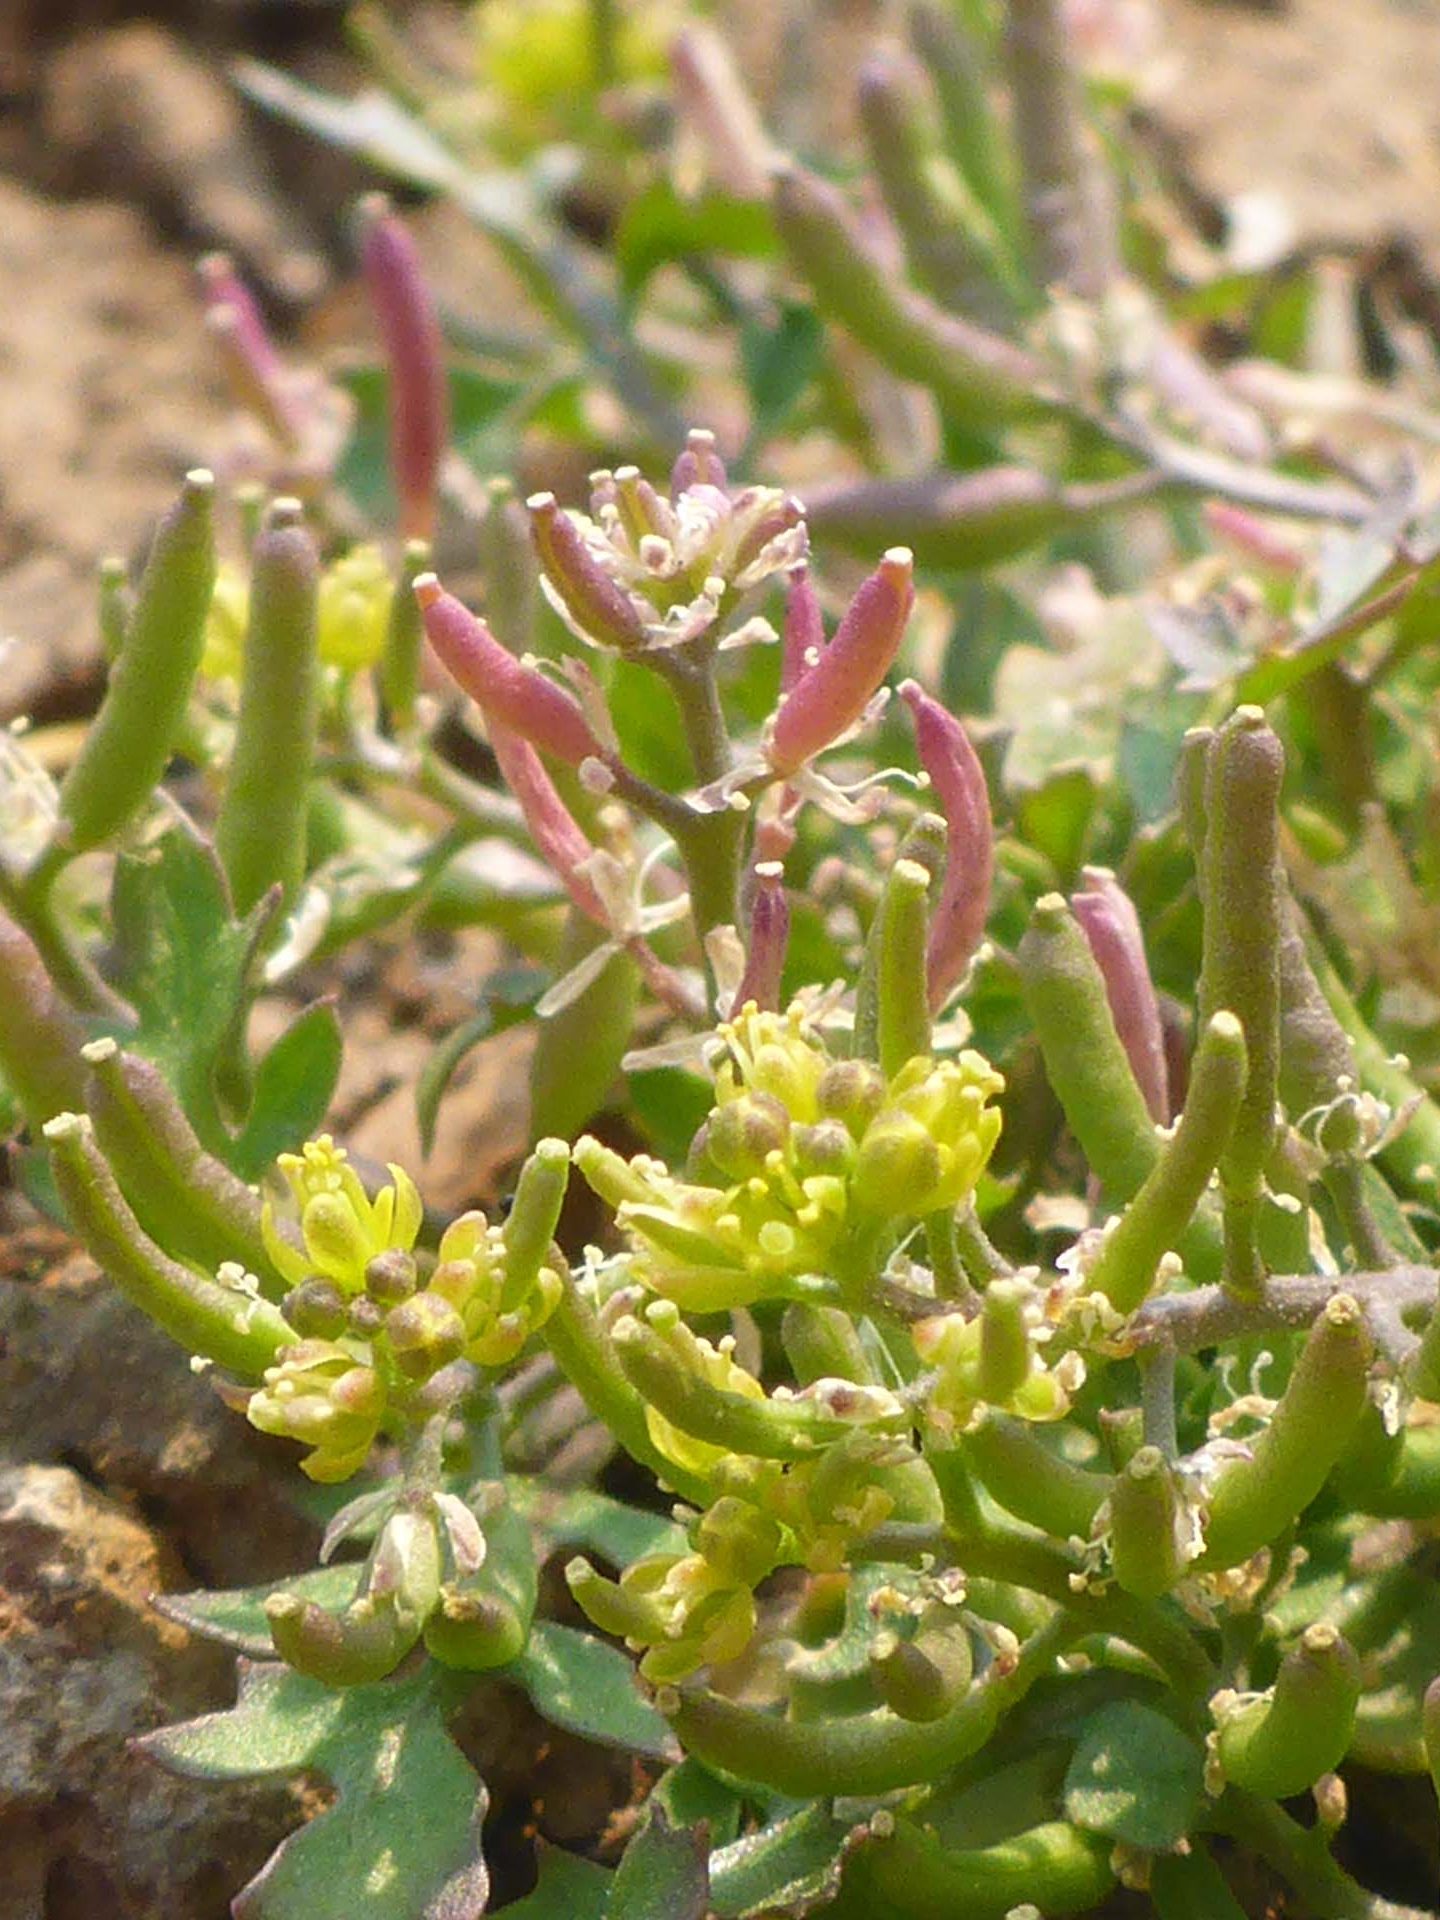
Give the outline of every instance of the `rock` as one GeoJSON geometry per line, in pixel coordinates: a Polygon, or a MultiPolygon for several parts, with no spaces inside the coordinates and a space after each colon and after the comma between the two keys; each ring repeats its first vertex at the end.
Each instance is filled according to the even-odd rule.
{"type": "Polygon", "coordinates": [[[294,1448],[256,1433],[240,1414],[222,1404],[208,1379],[191,1373],[185,1355],[112,1287],[85,1256],[71,1253],[28,1284],[0,1284],[0,1461],[62,1463],[77,1467],[113,1495],[143,1503],[148,1518],[163,1524],[187,1567],[186,1587],[251,1584],[301,1570],[313,1563],[318,1533],[288,1496],[301,1485],[294,1448]]]}
{"type": "Polygon", "coordinates": [[[215,1788],[169,1776],[126,1746],[130,1737],[171,1720],[209,1710],[231,1698],[233,1661],[224,1650],[200,1643],[153,1612],[148,1594],[184,1582],[180,1566],[146,1527],[65,1468],[28,1466],[0,1470],[0,1726],[0,1916],[94,1920],[101,1914],[133,1920],[220,1920],[228,1896],[258,1866],[296,1815],[292,1792],[274,1785],[215,1788]]]}

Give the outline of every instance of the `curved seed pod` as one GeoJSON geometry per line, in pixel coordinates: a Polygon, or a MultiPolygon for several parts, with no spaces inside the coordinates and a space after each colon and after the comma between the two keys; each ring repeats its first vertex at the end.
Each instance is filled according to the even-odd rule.
{"type": "Polygon", "coordinates": [[[703,145],[708,167],[723,190],[741,200],[764,200],[774,152],[758,112],[737,69],[727,40],[707,23],[691,20],[676,34],[671,44],[670,59],[676,102],[683,118],[695,129],[703,145]]]}
{"type": "Polygon", "coordinates": [[[543,491],[525,501],[534,545],[545,579],[577,628],[594,642],[624,651],[639,651],[646,643],[645,622],[629,594],[601,567],[571,516],[559,507],[554,495],[543,491]]]}
{"type": "Polygon", "coordinates": [[[387,725],[392,732],[405,732],[414,726],[424,640],[424,629],[413,583],[431,566],[431,549],[425,540],[407,541],[390,608],[384,650],[377,669],[377,679],[387,725]]]}
{"type": "Polygon", "coordinates": [[[1130,1200],[1156,1165],[1161,1149],[1151,1116],[1115,1026],[1102,974],[1079,924],[1061,895],[1051,894],[1039,899],[1017,954],[1022,985],[1052,1085],[1091,1166],[1112,1200],[1130,1200]]]}
{"type": "Polygon", "coordinates": [[[83,1032],[53,986],[36,945],[18,925],[0,912],[0,1077],[18,1102],[29,1126],[36,1131],[59,1112],[81,1110],[84,1106],[83,1032]]]}
{"type": "Polygon", "coordinates": [[[1027,1423],[991,1409],[977,1426],[967,1430],[960,1445],[989,1494],[1010,1514],[1062,1540],[1074,1537],[1088,1540],[1098,1509],[1111,1492],[1111,1476],[1074,1465],[1038,1440],[1027,1423]]]}
{"type": "Polygon", "coordinates": [[[1109,869],[1088,867],[1083,870],[1084,889],[1072,895],[1071,906],[1086,935],[1106,983],[1108,997],[1115,1024],[1153,1119],[1163,1126],[1171,1116],[1164,1038],[1158,1001],[1149,971],[1142,933],[1134,905],[1109,869]]]}
{"type": "Polygon", "coordinates": [[[943,471],[842,483],[807,494],[807,523],[813,539],[863,556],[896,539],[903,539],[923,565],[961,571],[992,565],[1029,550],[1061,532],[1080,527],[1163,494],[1168,488],[1164,478],[1145,471],[1108,481],[1060,486],[1039,471],[1015,465],[998,465],[963,473],[943,471]]]}
{"type": "Polygon", "coordinates": [[[1241,707],[1216,734],[1207,751],[1205,790],[1206,827],[1202,865],[1204,944],[1199,998],[1202,1019],[1226,1008],[1239,1018],[1244,1029],[1247,1059],[1246,1089],[1220,1167],[1225,1217],[1225,1284],[1247,1297],[1259,1292],[1264,1276],[1257,1236],[1266,1165],[1275,1144],[1279,1065],[1280,947],[1284,895],[1278,841],[1278,801],[1284,769],[1284,750],[1258,707],[1241,707]]]}
{"type": "Polygon", "coordinates": [[[880,49],[861,68],[858,91],[860,116],[873,169],[884,201],[903,239],[907,259],[919,284],[943,307],[1003,329],[1014,319],[1014,308],[997,271],[996,248],[985,245],[983,215],[978,219],[953,173],[946,181],[947,166],[926,118],[923,91],[907,60],[880,49]]]}
{"type": "Polygon", "coordinates": [[[876,1002],[878,1062],[887,1079],[894,1076],[910,1059],[929,1054],[931,1037],[926,971],[928,889],[931,877],[917,861],[902,857],[892,866],[881,901],[876,1002]]]}
{"type": "Polygon", "coordinates": [[[161,520],[143,573],[123,649],[112,669],[104,700],[60,789],[59,812],[68,850],[79,853],[95,847],[125,826],[144,804],[161,779],[183,721],[203,649],[205,624],[216,573],[213,528],[214,477],[207,469],[189,472],[178,500],[161,520]]]}
{"type": "Polygon", "coordinates": [[[908,16],[912,41],[934,88],[949,151],[976,199],[1000,228],[1008,231],[1015,218],[1015,186],[1010,174],[1011,142],[992,101],[988,54],[976,41],[973,28],[942,0],[914,0],[908,16]]]}
{"type": "Polygon", "coordinates": [[[555,1137],[540,1140],[524,1163],[509,1214],[502,1229],[504,1273],[500,1305],[501,1313],[511,1311],[528,1296],[550,1252],[569,1180],[570,1151],[566,1142],[555,1137]]]}
{"type": "Polygon", "coordinates": [[[432,572],[418,576],[413,587],[431,644],[457,682],[486,711],[543,752],[576,767],[588,757],[603,757],[601,748],[575,699],[533,667],[514,657],[492,635],[487,625],[445,590],[432,572]]]}
{"type": "Polygon", "coordinates": [[[908,1415],[887,1395],[876,1405],[875,1391],[834,1380],[835,1397],[852,1402],[858,1419],[847,1419],[823,1399],[758,1400],[711,1384],[686,1364],[657,1328],[627,1314],[616,1323],[611,1335],[623,1372],[647,1404],[682,1433],[739,1454],[772,1459],[799,1459],[852,1435],[858,1423],[889,1431],[908,1424],[908,1415]]]}
{"type": "MultiPolygon", "coordinates": [[[[1383,1519],[1431,1520],[1440,1514],[1440,1426],[1411,1426],[1398,1436],[1385,1436],[1386,1442],[1360,1471],[1351,1472],[1349,1458],[1336,1478],[1337,1493],[1355,1511],[1383,1519]]],[[[1407,1372],[1407,1384],[1427,1398],[1436,1398],[1436,1393],[1424,1391],[1407,1372]]]]}
{"type": "Polygon", "coordinates": [[[90,1043],[83,1050],[89,1069],[85,1099],[99,1146],[146,1232],[161,1233],[172,1250],[210,1271],[234,1261],[259,1278],[272,1299],[286,1290],[267,1253],[261,1229],[261,1204],[258,1194],[204,1148],[160,1071],[147,1058],[124,1051],[109,1038],[90,1043]]]}
{"type": "Polygon", "coordinates": [[[274,884],[293,902],[305,872],[309,792],[319,721],[319,669],[317,635],[318,554],[297,501],[274,502],[253,550],[250,610],[237,734],[215,832],[215,843],[239,913],[246,915],[274,884]]]}
{"type": "Polygon", "coordinates": [[[1210,1496],[1204,1552],[1195,1564],[1198,1570],[1218,1570],[1239,1564],[1273,1541],[1314,1499],[1347,1447],[1367,1403],[1367,1379],[1373,1348],[1360,1308],[1352,1297],[1337,1293],[1315,1321],[1268,1427],[1254,1442],[1251,1458],[1232,1462],[1219,1474],[1210,1496]]]}
{"type": "Polygon", "coordinates": [[[1091,1290],[1104,1294],[1121,1313],[1133,1312],[1148,1295],[1164,1253],[1180,1245],[1232,1129],[1245,1084],[1246,1050],[1242,1026],[1232,1014],[1220,1011],[1210,1020],[1196,1053],[1184,1111],[1136,1195],[1102,1243],[1087,1276],[1091,1290]]]}
{"type": "Polygon", "coordinates": [[[805,672],[817,662],[826,645],[823,615],[808,565],[800,564],[787,575],[785,619],[783,627],[780,689],[788,694],[805,672]]]}
{"type": "Polygon", "coordinates": [[[404,538],[429,541],[434,533],[440,472],[449,436],[449,403],[439,322],[414,240],[383,194],[371,194],[361,200],[362,264],[369,294],[382,334],[389,378],[390,461],[404,538]]]}
{"type": "Polygon", "coordinates": [[[89,1117],[66,1111],[49,1120],[44,1129],[56,1183],[71,1226],[108,1277],[158,1325],[186,1349],[241,1374],[259,1378],[281,1349],[294,1343],[294,1333],[272,1304],[198,1275],[165,1254],[141,1229],[96,1145],[89,1117]]]}
{"type": "Polygon", "coordinates": [[[869,1672],[882,1702],[905,1720],[931,1723],[953,1709],[965,1695],[973,1676],[973,1650],[968,1626],[953,1608],[937,1603],[925,1612],[912,1639],[901,1639],[893,1633],[884,1633],[873,1643],[869,1672]]]}
{"type": "Polygon", "coordinates": [[[1115,1479],[1110,1498],[1110,1556],[1115,1580],[1125,1591],[1140,1599],[1156,1599],[1171,1591],[1186,1568],[1179,1540],[1180,1498],[1174,1474],[1158,1447],[1140,1446],[1115,1479]]]}
{"type": "Polygon", "coordinates": [[[985,1848],[950,1849],[931,1831],[901,1814],[890,1837],[868,1844],[857,1853],[853,1876],[862,1900],[868,1892],[871,1912],[902,1915],[911,1920],[1001,1920],[1026,1904],[1048,1916],[1079,1915],[1095,1909],[1114,1885],[1111,1840],[1060,1821],[1047,1822],[985,1848]]]}
{"type": "Polygon", "coordinates": [[[971,424],[1032,415],[1050,407],[1042,366],[1025,348],[941,310],[889,272],[838,190],[793,163],[776,170],[772,203],[780,239],[795,268],[808,281],[823,313],[839,322],[896,374],[930,388],[944,407],[971,424]]]}
{"type": "Polygon", "coordinates": [[[538,1573],[529,1525],[506,1504],[501,1504],[483,1525],[487,1551],[481,1569],[466,1578],[441,1586],[438,1605],[425,1622],[424,1637],[427,1650],[445,1665],[467,1671],[484,1671],[508,1664],[524,1650],[537,1601],[538,1573]]]}
{"type": "Polygon", "coordinates": [[[333,1612],[291,1593],[278,1593],[267,1598],[264,1608],[277,1654],[288,1666],[332,1688],[365,1685],[383,1680],[400,1664],[419,1638],[418,1624],[402,1621],[393,1604],[363,1596],[342,1612],[333,1612]]]}
{"type": "Polygon", "coordinates": [[[1311,1624],[1284,1658],[1271,1693],[1221,1714],[1215,1750],[1227,1779],[1243,1789],[1272,1799],[1285,1799],[1302,1792],[1341,1762],[1350,1743],[1361,1686],[1360,1663],[1354,1651],[1331,1624],[1311,1624]]]}
{"type": "Polygon", "coordinates": [[[1206,783],[1209,754],[1216,735],[1214,728],[1198,726],[1187,730],[1183,737],[1175,777],[1175,789],[1177,812],[1191,852],[1202,893],[1204,880],[1203,865],[1206,836],[1206,783]]]}
{"type": "Polygon", "coordinates": [[[781,775],[795,773],[859,721],[894,661],[914,604],[913,556],[906,547],[893,547],[885,553],[878,568],[857,590],[828,645],[783,698],[764,747],[772,769],[781,775]]]}
{"type": "Polygon", "coordinates": [[[944,880],[931,919],[927,961],[929,1001],[932,1012],[937,1011],[963,977],[984,936],[993,880],[994,836],[988,788],[983,769],[963,725],[913,680],[906,680],[898,691],[912,713],[918,752],[941,807],[946,825],[944,880]]]}

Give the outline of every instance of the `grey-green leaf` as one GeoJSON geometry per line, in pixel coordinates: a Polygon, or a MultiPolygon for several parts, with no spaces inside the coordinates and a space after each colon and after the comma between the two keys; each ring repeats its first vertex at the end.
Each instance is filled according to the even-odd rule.
{"type": "Polygon", "coordinates": [[[1077,1825],[1145,1850],[1168,1850],[1187,1833],[1199,1806],[1203,1782],[1203,1757],[1199,1746],[1160,1712],[1138,1701],[1122,1700],[1103,1708],[1088,1725],[1073,1756],[1064,1785],[1065,1814],[1077,1825]]]}
{"type": "Polygon", "coordinates": [[[589,1635],[546,1621],[536,1621],[525,1651],[503,1673],[524,1689],[539,1712],[556,1725],[603,1743],[665,1760],[679,1757],[665,1720],[640,1696],[631,1662],[614,1647],[589,1635]]]}

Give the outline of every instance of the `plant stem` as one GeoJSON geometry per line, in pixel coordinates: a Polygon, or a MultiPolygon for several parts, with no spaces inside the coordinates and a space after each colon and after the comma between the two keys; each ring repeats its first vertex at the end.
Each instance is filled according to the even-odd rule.
{"type": "Polygon", "coordinates": [[[1387,1319],[1407,1311],[1433,1308],[1440,1288],[1440,1269],[1406,1264],[1383,1270],[1332,1275],[1270,1276],[1259,1298],[1241,1300],[1216,1285],[1158,1297],[1145,1303],[1130,1321],[1130,1336],[1141,1349],[1162,1343],[1172,1345],[1177,1352],[1195,1352],[1251,1333],[1307,1329],[1333,1296],[1347,1293],[1357,1300],[1370,1323],[1383,1331],[1387,1319]]]}

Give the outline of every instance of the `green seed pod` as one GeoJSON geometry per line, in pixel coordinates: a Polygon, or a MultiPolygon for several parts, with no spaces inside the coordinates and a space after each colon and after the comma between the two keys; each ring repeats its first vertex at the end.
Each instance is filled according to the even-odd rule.
{"type": "Polygon", "coordinates": [[[962,1448],[989,1494],[1008,1512],[1058,1539],[1088,1538],[1100,1506],[1112,1490],[1110,1476],[1074,1465],[1038,1440],[1030,1424],[991,1409],[980,1423],[964,1434],[962,1448]]]}
{"type": "Polygon", "coordinates": [[[121,652],[112,669],[105,698],[61,787],[58,803],[67,850],[82,853],[119,832],[139,811],[161,779],[183,721],[203,649],[205,624],[216,572],[213,531],[214,475],[197,468],[187,476],[179,499],[159,523],[121,652]]]}
{"type": "Polygon", "coordinates": [[[428,1651],[445,1665],[467,1671],[486,1671],[509,1664],[524,1650],[536,1606],[538,1573],[528,1522],[506,1504],[500,1505],[484,1522],[486,1549],[484,1563],[473,1575],[441,1586],[438,1604],[425,1623],[424,1636],[428,1651]]]}
{"type": "Polygon", "coordinates": [[[802,1386],[823,1378],[839,1378],[867,1384],[874,1383],[874,1369],[860,1341],[853,1317],[840,1309],[807,1302],[792,1302],[785,1308],[781,1323],[781,1340],[794,1373],[802,1386]]]}
{"type": "Polygon", "coordinates": [[[907,1639],[885,1632],[873,1644],[869,1669],[878,1695],[891,1710],[911,1722],[933,1722],[955,1707],[969,1687],[973,1673],[973,1650],[968,1626],[955,1610],[939,1603],[926,1611],[913,1638],[907,1639]]]}
{"type": "Polygon", "coordinates": [[[502,1229],[504,1275],[500,1303],[501,1313],[515,1311],[529,1295],[550,1252],[568,1184],[571,1155],[567,1143],[557,1138],[540,1139],[522,1168],[511,1209],[502,1229]]]}
{"type": "Polygon", "coordinates": [[[603,1577],[584,1559],[578,1556],[567,1563],[563,1573],[570,1593],[591,1623],[605,1633],[641,1643],[652,1642],[664,1637],[665,1617],[661,1609],[650,1597],[603,1577]]]}
{"type": "Polygon", "coordinates": [[[308,798],[318,729],[319,677],[317,630],[318,555],[298,501],[274,501],[253,552],[249,627],[246,635],[241,703],[235,743],[215,832],[215,844],[230,883],[237,911],[245,915],[275,884],[282,887],[286,901],[292,901],[305,872],[308,798]]]}
{"type": "Polygon", "coordinates": [[[466,1342],[464,1322],[454,1307],[438,1294],[422,1290],[387,1312],[383,1326],[396,1364],[410,1380],[425,1380],[462,1355],[466,1342]]]}
{"type": "MultiPolygon", "coordinates": [[[[887,923],[886,907],[896,869],[906,860],[921,869],[931,883],[943,878],[946,855],[946,823],[939,814],[923,813],[911,823],[900,846],[870,925],[856,988],[856,1001],[852,1044],[854,1053],[862,1062],[880,1061],[880,991],[886,939],[895,932],[893,921],[887,923]]],[[[929,1052],[928,1027],[922,1052],[929,1052]]],[[[894,1069],[882,1074],[882,1083],[894,1069]]]]}
{"type": "Polygon", "coordinates": [[[1017,956],[1027,1007],[1035,1024],[1049,1079],[1091,1166],[1112,1200],[1129,1201],[1155,1167],[1161,1149],[1152,1119],[1114,1024],[1103,977],[1086,937],[1062,896],[1050,893],[1039,900],[1017,956]]]}
{"type": "Polygon", "coordinates": [[[1226,1778],[1243,1789],[1271,1799],[1285,1799],[1302,1792],[1341,1762],[1350,1744],[1361,1685],[1360,1663],[1354,1651],[1332,1625],[1323,1622],[1310,1625],[1282,1662],[1275,1685],[1268,1694],[1221,1713],[1215,1749],[1226,1778]]]}
{"type": "Polygon", "coordinates": [[[1041,364],[1016,344],[942,311],[907,287],[881,263],[839,191],[806,170],[793,164],[775,175],[773,207],[781,242],[794,267],[808,282],[823,313],[841,324],[898,375],[930,388],[944,408],[971,425],[1038,414],[1049,406],[1041,364]]]}
{"type": "Polygon", "coordinates": [[[407,541],[390,605],[384,649],[376,672],[386,726],[391,733],[405,733],[414,727],[425,632],[420,607],[413,591],[414,580],[432,568],[431,548],[424,540],[407,541]]]}
{"type": "Polygon", "coordinates": [[[977,1386],[980,1399],[995,1405],[1005,1405],[1030,1376],[1033,1355],[1030,1333],[1024,1316],[1025,1290],[1013,1281],[998,1279],[992,1282],[982,1297],[977,1386]]]}
{"type": "Polygon", "coordinates": [[[1102,1244],[1088,1275],[1091,1290],[1105,1295],[1120,1313],[1134,1312],[1148,1295],[1165,1252],[1179,1247],[1229,1137],[1246,1083],[1246,1051],[1243,1030],[1234,1015],[1221,1011],[1210,1019],[1196,1053],[1184,1109],[1177,1125],[1129,1206],[1102,1244]]]}
{"type": "Polygon", "coordinates": [[[1062,1821],[1050,1821],[983,1848],[953,1848],[917,1821],[900,1814],[890,1837],[871,1842],[857,1851],[853,1874],[847,1874],[847,1889],[853,1880],[864,1912],[927,1920],[1001,1920],[1027,1905],[1046,1915],[1076,1915],[1097,1910],[1114,1883],[1113,1842],[1106,1836],[1089,1833],[1062,1821]]]}
{"type": "Polygon", "coordinates": [[[1275,1144],[1279,1065],[1280,947],[1284,902],[1278,838],[1278,802],[1284,770],[1284,750],[1258,707],[1241,707],[1216,734],[1207,754],[1205,793],[1206,832],[1202,865],[1204,948],[1200,988],[1201,1016],[1207,1021],[1222,1008],[1236,1014],[1244,1029],[1247,1063],[1245,1092],[1220,1164],[1225,1220],[1225,1285],[1248,1298],[1257,1295],[1265,1277],[1257,1238],[1266,1167],[1275,1144]]]}
{"type": "Polygon", "coordinates": [[[1211,1491],[1203,1554],[1194,1564],[1199,1571],[1219,1570],[1237,1565],[1277,1539],[1315,1497],[1349,1444],[1368,1400],[1367,1383],[1373,1348],[1360,1308],[1352,1297],[1337,1293],[1315,1321],[1268,1427],[1253,1443],[1252,1456],[1223,1467],[1211,1491]]]}
{"type": "Polygon", "coordinates": [[[268,1297],[279,1299],[285,1288],[263,1243],[260,1196],[203,1146],[160,1070],[145,1057],[122,1050],[112,1038],[89,1043],[82,1052],[89,1069],[85,1096],[100,1148],[143,1227],[177,1254],[210,1271],[234,1261],[258,1277],[268,1297]]]}
{"type": "Polygon", "coordinates": [[[96,1145],[89,1117],[66,1111],[54,1117],[43,1127],[56,1185],[70,1225],[111,1280],[162,1329],[186,1349],[243,1375],[258,1378],[293,1339],[292,1331],[273,1304],[199,1275],[169,1257],[142,1231],[96,1145]]]}
{"type": "Polygon", "coordinates": [[[1177,809],[1203,891],[1203,864],[1206,835],[1206,778],[1210,751],[1215,738],[1215,729],[1208,727],[1193,727],[1183,737],[1175,778],[1175,788],[1177,809]]]}
{"type": "Polygon", "coordinates": [[[37,1131],[59,1112],[81,1110],[84,1106],[85,1071],[81,1055],[83,1033],[53,985],[40,954],[30,936],[0,912],[0,1077],[18,1102],[28,1125],[37,1131]]]}
{"type": "Polygon", "coordinates": [[[1140,1599],[1157,1599],[1171,1590],[1186,1569],[1179,1538],[1180,1498],[1174,1474],[1158,1448],[1141,1445],[1114,1480],[1110,1504],[1110,1561],[1116,1581],[1126,1592],[1140,1599]]]}
{"type": "Polygon", "coordinates": [[[327,1686],[339,1688],[377,1683],[394,1671],[418,1639],[418,1629],[401,1621],[393,1605],[365,1595],[337,1614],[292,1593],[276,1593],[265,1600],[264,1608],[277,1654],[289,1666],[327,1686]]]}
{"type": "Polygon", "coordinates": [[[888,1079],[914,1058],[929,1055],[931,1040],[926,964],[929,872],[914,859],[900,858],[892,868],[881,900],[876,1002],[878,1063],[888,1079]]]}
{"type": "Polygon", "coordinates": [[[1408,1356],[1403,1367],[1404,1378],[1411,1391],[1420,1397],[1432,1402],[1440,1401],[1440,1309],[1432,1313],[1424,1329],[1419,1347],[1408,1356]]]}
{"type": "Polygon", "coordinates": [[[1353,1045],[1322,992],[1307,958],[1304,927],[1299,910],[1287,892],[1281,919],[1279,950],[1280,1026],[1279,1096],[1292,1118],[1335,1099],[1343,1080],[1358,1087],[1359,1074],[1353,1045]]]}

